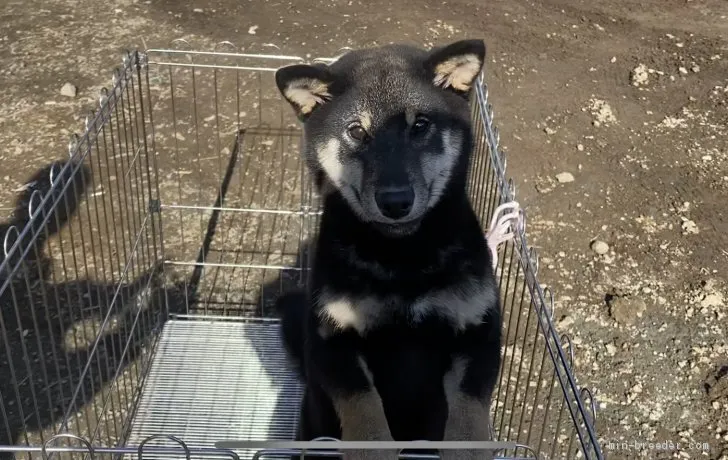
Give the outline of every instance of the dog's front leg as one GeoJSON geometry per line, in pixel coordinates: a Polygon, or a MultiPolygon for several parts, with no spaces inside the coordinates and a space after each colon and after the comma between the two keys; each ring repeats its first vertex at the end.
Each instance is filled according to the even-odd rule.
{"type": "MultiPolygon", "coordinates": [[[[341,423],[342,433],[342,441],[393,441],[386,417],[382,400],[374,385],[372,377],[363,360],[358,358],[359,370],[366,379],[366,386],[354,389],[341,389],[332,392],[332,399],[341,423]]],[[[398,458],[397,452],[391,449],[387,450],[379,450],[368,449],[364,450],[350,450],[345,452],[344,459],[349,460],[368,460],[393,459],[398,458]]]]}
{"type": "MultiPolygon", "coordinates": [[[[342,441],[393,441],[391,435],[382,400],[374,384],[373,377],[365,361],[347,338],[337,335],[325,337],[319,335],[311,339],[312,359],[309,360],[315,370],[315,374],[320,380],[334,407],[340,423],[342,441]]],[[[398,453],[395,449],[381,450],[364,449],[366,450],[344,450],[345,460],[377,460],[398,458],[398,453]]]]}
{"type": "MultiPolygon", "coordinates": [[[[469,362],[464,359],[459,359],[454,362],[451,370],[445,377],[444,383],[448,407],[448,417],[445,429],[444,440],[449,441],[493,441],[490,416],[490,397],[476,394],[471,394],[463,384],[469,362]]],[[[469,450],[459,449],[442,449],[441,460],[491,460],[495,457],[493,451],[482,448],[469,450]]]]}
{"type": "MultiPolygon", "coordinates": [[[[349,394],[336,394],[333,399],[341,424],[343,441],[392,441],[381,398],[376,390],[372,387],[366,391],[349,394]]],[[[387,458],[397,459],[396,451],[390,450],[377,450],[367,449],[365,450],[352,450],[345,452],[345,459],[350,460],[371,460],[387,458]]]]}

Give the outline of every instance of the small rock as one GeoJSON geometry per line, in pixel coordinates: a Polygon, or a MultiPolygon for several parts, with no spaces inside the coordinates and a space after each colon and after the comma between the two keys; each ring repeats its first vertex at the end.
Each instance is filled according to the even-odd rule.
{"type": "Polygon", "coordinates": [[[607,124],[615,123],[617,119],[610,105],[607,101],[598,99],[590,99],[588,108],[591,112],[594,118],[593,126],[597,127],[602,124],[607,124]]]}
{"type": "Polygon", "coordinates": [[[251,26],[248,30],[248,34],[255,35],[257,30],[259,26],[255,25],[253,26],[251,26]]]}
{"type": "Polygon", "coordinates": [[[565,315],[559,319],[558,322],[558,326],[562,328],[567,328],[572,325],[574,322],[574,318],[568,315],[565,315]]]}
{"type": "Polygon", "coordinates": [[[607,343],[605,346],[607,354],[610,356],[614,356],[615,355],[617,351],[617,347],[612,343],[607,343]]]}
{"type": "Polygon", "coordinates": [[[678,69],[681,74],[686,75],[688,74],[688,70],[684,67],[679,67],[679,69],[678,69]]]}
{"type": "Polygon", "coordinates": [[[704,387],[708,397],[712,400],[720,400],[728,398],[728,363],[720,366],[709,374],[704,383],[704,387]]]}
{"type": "Polygon", "coordinates": [[[642,317],[646,309],[646,304],[642,299],[634,297],[612,297],[608,303],[610,316],[619,323],[625,325],[631,325],[635,323],[637,319],[642,317]]]}
{"type": "Polygon", "coordinates": [[[615,63],[617,59],[616,57],[612,57],[610,60],[611,63],[615,63]]]}
{"type": "Polygon", "coordinates": [[[649,75],[647,67],[643,64],[640,64],[632,70],[631,75],[631,81],[633,86],[638,86],[647,84],[649,80],[649,75]]]}
{"type": "Polygon", "coordinates": [[[552,135],[556,133],[557,131],[554,129],[547,127],[544,130],[545,133],[549,135],[552,135]]]}
{"type": "Polygon", "coordinates": [[[681,227],[683,231],[683,235],[696,234],[700,233],[696,223],[693,221],[686,218],[682,218],[682,220],[681,227]]]}
{"type": "Polygon", "coordinates": [[[77,93],[77,87],[70,83],[68,82],[64,84],[60,90],[60,93],[62,96],[71,97],[71,98],[76,97],[77,93]]]}
{"type": "Polygon", "coordinates": [[[700,72],[700,68],[697,64],[690,69],[695,73],[696,73],[700,72]]]}
{"type": "Polygon", "coordinates": [[[542,194],[546,194],[552,191],[554,189],[553,188],[550,184],[546,183],[539,183],[541,184],[536,184],[535,189],[536,187],[537,192],[542,194]]]}
{"type": "Polygon", "coordinates": [[[202,13],[205,11],[201,8],[194,8],[193,11],[195,13],[202,13]]]}
{"type": "Polygon", "coordinates": [[[713,308],[722,306],[724,303],[724,299],[722,293],[715,291],[717,292],[709,293],[700,301],[701,306],[708,308],[713,307],[713,308]]]}
{"type": "Polygon", "coordinates": [[[627,404],[631,404],[637,397],[637,395],[641,394],[643,390],[643,386],[639,383],[637,383],[634,385],[626,392],[627,404]]]}
{"type": "Polygon", "coordinates": [[[581,151],[585,151],[583,150],[585,149],[583,144],[577,144],[577,150],[581,152],[581,151]]]}
{"type": "Polygon", "coordinates": [[[569,183],[574,181],[575,180],[574,175],[568,172],[563,172],[561,173],[560,173],[555,176],[558,182],[563,183],[569,183]]]}
{"type": "Polygon", "coordinates": [[[594,240],[591,245],[591,249],[596,253],[600,255],[603,255],[608,253],[609,249],[609,247],[607,243],[599,240],[594,240]]]}

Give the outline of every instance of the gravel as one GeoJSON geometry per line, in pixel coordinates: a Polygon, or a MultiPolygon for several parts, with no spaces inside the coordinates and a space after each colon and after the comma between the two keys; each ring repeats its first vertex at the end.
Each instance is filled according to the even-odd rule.
{"type": "Polygon", "coordinates": [[[649,74],[647,66],[643,64],[640,64],[632,70],[631,75],[631,81],[633,86],[642,86],[646,85],[649,81],[649,74]]]}
{"type": "Polygon", "coordinates": [[[574,175],[568,172],[563,172],[556,175],[556,180],[561,183],[569,183],[574,181],[575,180],[574,175]]]}
{"type": "Polygon", "coordinates": [[[591,248],[596,254],[603,255],[607,254],[609,252],[609,248],[608,244],[604,242],[599,240],[595,240],[591,245],[591,248]]]}
{"type": "Polygon", "coordinates": [[[608,302],[610,314],[611,317],[620,324],[625,325],[632,325],[636,323],[638,319],[642,317],[646,309],[646,303],[641,298],[635,297],[612,297],[608,302]]]}
{"type": "Polygon", "coordinates": [[[66,97],[75,98],[77,94],[77,87],[71,83],[67,82],[61,87],[60,92],[61,95],[66,97]]]}

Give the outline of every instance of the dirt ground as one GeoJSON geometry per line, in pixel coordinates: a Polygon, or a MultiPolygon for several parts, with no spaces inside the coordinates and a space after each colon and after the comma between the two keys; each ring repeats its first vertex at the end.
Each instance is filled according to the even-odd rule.
{"type": "Polygon", "coordinates": [[[515,179],[519,200],[527,210],[527,236],[540,255],[540,281],[556,292],[556,325],[575,343],[577,383],[592,390],[598,402],[597,431],[608,458],[689,458],[728,459],[728,139],[728,8],[726,0],[562,0],[420,1],[414,7],[383,0],[276,1],[246,0],[177,1],[5,0],[0,5],[0,218],[10,212],[17,188],[41,165],[64,156],[69,134],[80,131],[86,112],[96,104],[99,88],[110,85],[110,71],[120,63],[122,49],[165,47],[175,38],[186,38],[196,49],[211,50],[218,41],[228,40],[247,52],[278,52],[289,55],[333,55],[342,48],[406,41],[428,46],[466,37],[484,37],[488,46],[487,80],[504,151],[508,152],[508,174],[515,179]],[[667,442],[681,447],[665,451],[621,445],[627,443],[667,442]],[[76,97],[62,96],[61,88],[68,81],[79,88],[76,97]]]}

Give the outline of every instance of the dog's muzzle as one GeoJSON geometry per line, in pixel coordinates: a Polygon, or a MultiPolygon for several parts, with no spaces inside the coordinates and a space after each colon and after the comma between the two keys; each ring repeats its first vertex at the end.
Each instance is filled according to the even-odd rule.
{"type": "Polygon", "coordinates": [[[411,211],[413,207],[415,199],[414,189],[408,185],[407,186],[383,187],[375,192],[375,202],[382,215],[390,219],[395,220],[401,219],[407,216],[411,211]]]}

